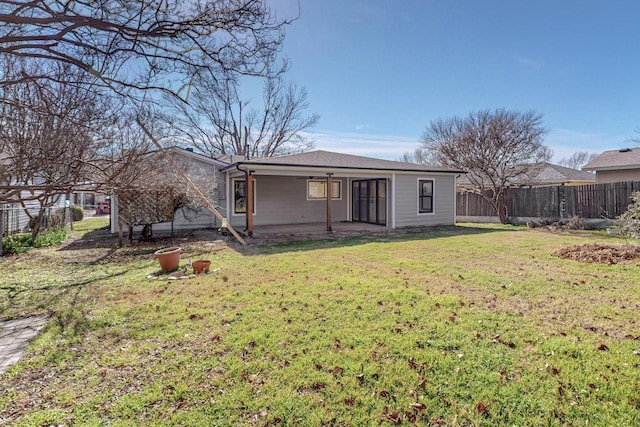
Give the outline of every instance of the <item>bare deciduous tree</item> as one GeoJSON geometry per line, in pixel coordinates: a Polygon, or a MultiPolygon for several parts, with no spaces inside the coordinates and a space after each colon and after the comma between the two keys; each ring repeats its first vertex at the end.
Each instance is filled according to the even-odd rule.
{"type": "Polygon", "coordinates": [[[80,122],[68,121],[56,104],[36,107],[21,103],[34,93],[43,94],[47,87],[66,86],[86,89],[86,98],[92,106],[107,93],[123,95],[138,108],[158,99],[151,92],[160,92],[178,97],[187,94],[195,79],[206,74],[213,81],[232,72],[237,75],[264,76],[273,68],[284,37],[283,29],[291,21],[275,18],[264,0],[193,0],[186,2],[175,0],[114,0],[94,1],[36,0],[27,2],[8,0],[0,0],[0,59],[12,67],[0,67],[0,101],[7,110],[18,108],[29,113],[21,122],[19,114],[0,118],[11,121],[14,129],[33,142],[30,148],[14,145],[0,146],[0,158],[3,163],[5,191],[0,198],[0,203],[18,200],[25,195],[15,184],[30,181],[30,186],[39,185],[48,192],[65,192],[70,190],[71,182],[80,183],[89,178],[98,189],[125,186],[138,174],[135,168],[129,170],[146,151],[143,138],[137,139],[130,126],[135,120],[126,121],[126,108],[121,116],[111,116],[112,122],[82,128],[80,132],[61,129],[80,122]],[[64,75],[50,73],[50,69],[63,66],[79,79],[72,81],[64,75]],[[45,113],[51,114],[49,127],[44,126],[45,113]],[[87,135],[90,129],[100,129],[100,135],[87,135]],[[16,95],[23,96],[22,102],[14,103],[16,95]]]}
{"type": "MultiPolygon", "coordinates": [[[[0,54],[67,64],[91,76],[103,85],[122,94],[135,96],[150,90],[159,90],[176,94],[191,84],[194,77],[203,74],[223,73],[229,70],[247,75],[262,75],[268,64],[272,64],[283,40],[283,28],[289,21],[275,19],[263,0],[194,0],[190,1],[170,0],[114,0],[94,1],[36,0],[27,2],[8,0],[0,0],[0,54]]],[[[52,79],[45,73],[26,73],[0,80],[3,85],[36,79],[52,79]]]]}
{"type": "Polygon", "coordinates": [[[405,152],[399,159],[399,161],[403,162],[421,164],[429,164],[431,160],[428,155],[423,148],[419,147],[412,152],[405,152]]]}
{"type": "Polygon", "coordinates": [[[505,190],[511,181],[536,173],[535,165],[549,160],[552,152],[542,142],[547,131],[542,125],[542,117],[533,111],[519,112],[498,109],[493,111],[487,110],[471,113],[465,118],[456,117],[436,120],[427,127],[420,140],[424,152],[428,154],[432,163],[465,170],[473,191],[483,196],[492,206],[502,223],[508,223],[508,215],[506,207],[505,190]]]}
{"type": "MultiPolygon", "coordinates": [[[[38,64],[32,61],[15,61],[7,61],[6,75],[12,70],[17,73],[27,69],[29,73],[45,73],[50,77],[45,80],[26,80],[22,82],[0,87],[0,154],[0,204],[21,204],[30,217],[39,216],[59,198],[77,191],[108,191],[128,167],[136,163],[138,158],[149,151],[148,143],[132,136],[132,121],[125,120],[127,113],[123,103],[115,97],[95,92],[84,74],[63,63],[38,64]],[[39,214],[32,214],[34,202],[39,205],[39,214]]],[[[34,235],[38,232],[37,226],[33,231],[34,235]]]]}
{"type": "Polygon", "coordinates": [[[92,129],[105,106],[88,90],[75,85],[77,76],[70,72],[68,66],[54,64],[47,72],[52,78],[44,82],[28,81],[24,83],[4,87],[0,90],[5,101],[0,104],[0,150],[3,154],[0,176],[0,203],[10,202],[23,204],[30,200],[39,202],[41,211],[55,202],[56,198],[71,191],[72,187],[84,181],[83,163],[93,150],[92,129]]]}
{"type": "Polygon", "coordinates": [[[263,93],[263,106],[261,110],[250,108],[250,102],[242,100],[239,94],[239,76],[230,75],[223,81],[215,81],[207,77],[198,79],[192,88],[188,105],[174,99],[172,103],[176,114],[172,116],[174,127],[179,129],[179,135],[186,136],[187,142],[210,154],[247,155],[251,157],[270,157],[281,154],[304,151],[313,148],[313,143],[304,136],[304,131],[317,123],[320,117],[316,114],[305,115],[304,111],[308,106],[306,90],[284,80],[281,71],[265,78],[263,93]]]}
{"type": "Polygon", "coordinates": [[[580,169],[586,164],[599,155],[597,153],[593,153],[582,151],[573,153],[569,158],[564,158],[557,163],[562,166],[574,169],[580,169]]]}

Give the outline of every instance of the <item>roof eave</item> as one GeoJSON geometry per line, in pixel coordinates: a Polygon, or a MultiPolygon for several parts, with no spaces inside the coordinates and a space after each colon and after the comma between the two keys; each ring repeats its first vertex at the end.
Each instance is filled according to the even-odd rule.
{"type": "Polygon", "coordinates": [[[395,168],[375,168],[369,167],[347,166],[314,165],[296,164],[276,164],[265,162],[243,162],[237,162],[223,169],[224,172],[235,167],[241,167],[253,169],[275,170],[280,169],[295,169],[300,170],[309,169],[314,170],[321,169],[329,171],[332,170],[346,171],[350,170],[370,173],[375,172],[393,173],[393,172],[416,173],[431,173],[454,174],[461,174],[466,172],[461,170],[447,169],[427,169],[395,168]]]}
{"type": "Polygon", "coordinates": [[[630,164],[628,165],[620,165],[602,166],[598,166],[588,167],[586,166],[581,169],[584,171],[604,171],[625,170],[629,170],[640,169],[640,164],[630,164]]]}

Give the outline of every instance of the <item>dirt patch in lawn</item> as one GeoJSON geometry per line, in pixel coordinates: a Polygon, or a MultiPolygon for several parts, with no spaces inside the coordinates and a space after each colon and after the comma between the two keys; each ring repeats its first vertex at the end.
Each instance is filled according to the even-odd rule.
{"type": "Polygon", "coordinates": [[[589,243],[591,244],[575,245],[563,248],[555,252],[554,255],[562,258],[585,262],[607,264],[611,265],[616,264],[640,264],[640,246],[627,244],[623,245],[604,244],[596,243],[589,243]]]}

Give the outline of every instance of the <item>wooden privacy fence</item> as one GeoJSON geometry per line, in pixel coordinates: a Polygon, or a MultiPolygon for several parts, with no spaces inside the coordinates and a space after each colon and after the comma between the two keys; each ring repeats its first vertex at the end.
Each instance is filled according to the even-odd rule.
{"type": "MultiPolygon", "coordinates": [[[[508,188],[506,194],[508,216],[515,217],[568,218],[576,216],[588,219],[600,219],[604,218],[613,219],[624,213],[631,202],[631,197],[634,192],[640,191],[640,181],[619,182],[573,186],[555,186],[528,188],[508,188]]],[[[457,216],[497,216],[487,201],[477,194],[468,192],[457,192],[457,216]]]]}

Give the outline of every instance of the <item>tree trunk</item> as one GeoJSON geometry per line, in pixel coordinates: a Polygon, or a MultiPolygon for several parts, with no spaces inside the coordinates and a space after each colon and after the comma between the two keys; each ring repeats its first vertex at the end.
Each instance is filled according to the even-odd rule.
{"type": "Polygon", "coordinates": [[[495,205],[498,216],[502,224],[508,224],[509,222],[508,208],[506,200],[505,190],[501,190],[497,195],[495,205]]]}

